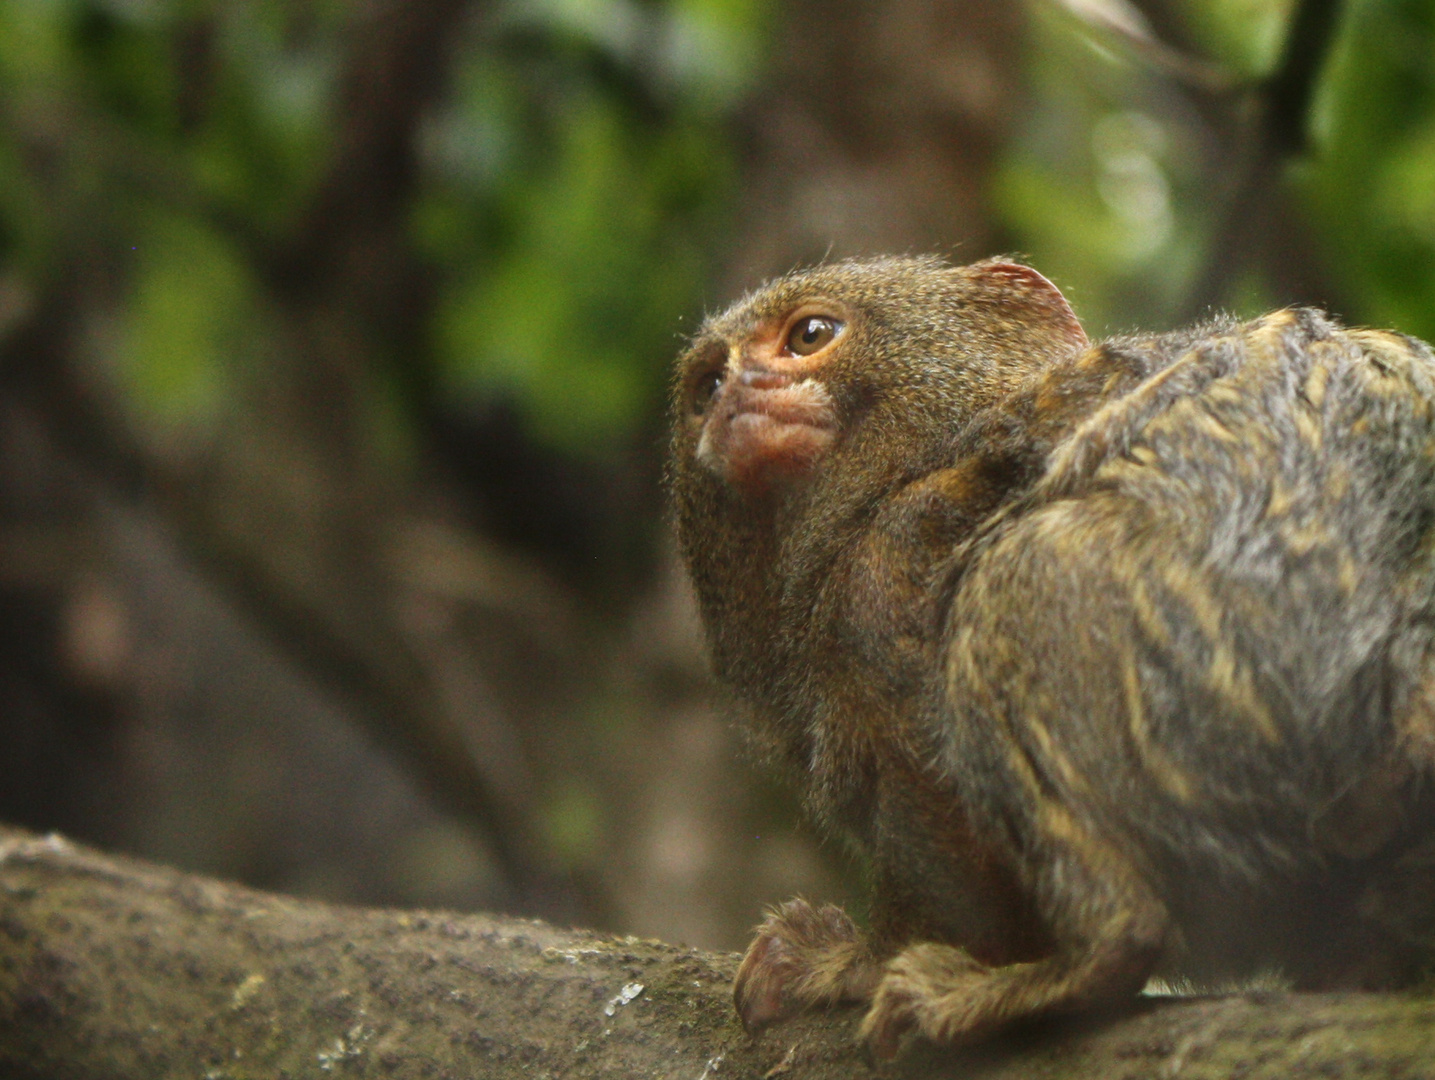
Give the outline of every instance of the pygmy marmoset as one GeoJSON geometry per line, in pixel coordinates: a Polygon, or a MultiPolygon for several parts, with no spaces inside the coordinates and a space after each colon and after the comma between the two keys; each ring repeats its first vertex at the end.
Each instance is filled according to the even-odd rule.
{"type": "Polygon", "coordinates": [[[1298,988],[1395,986],[1416,979],[1435,957],[1435,657],[1435,359],[1427,344],[1395,333],[1346,329],[1318,310],[1287,309],[1250,322],[1218,321],[1183,332],[1090,344],[1062,294],[1035,270],[998,259],[956,269],[934,259],[892,258],[831,264],[779,279],[705,323],[677,365],[669,475],[682,549],[696,588],[717,673],[743,703],[757,743],[796,777],[815,819],[865,852],[875,883],[869,931],[837,908],[793,900],[772,911],[745,956],[734,993],[749,1028],[814,1004],[871,1002],[861,1030],[878,1055],[891,1055],[907,1031],[944,1043],[978,1037],[1017,1017],[1087,1008],[1135,993],[1154,974],[1208,985],[1277,970],[1298,988]]]}

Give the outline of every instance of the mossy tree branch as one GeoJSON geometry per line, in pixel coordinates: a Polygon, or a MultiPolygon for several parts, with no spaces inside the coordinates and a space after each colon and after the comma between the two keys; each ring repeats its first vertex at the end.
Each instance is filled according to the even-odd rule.
{"type": "MultiPolygon", "coordinates": [[[[274,896],[84,849],[65,840],[0,828],[0,1072],[12,1077],[103,1078],[390,1077],[671,1077],[711,1080],[733,1077],[835,1080],[874,1073],[852,1042],[852,1012],[798,1019],[750,1041],[733,1018],[729,988],[736,957],[492,916],[356,910],[274,896]]],[[[1411,995],[1302,995],[1271,993],[1143,1002],[1115,1017],[1035,1025],[983,1048],[950,1053],[921,1048],[877,1072],[884,1076],[1112,1080],[1119,1077],[1244,1078],[1427,1074],[1435,1065],[1435,1001],[1411,995]]]]}

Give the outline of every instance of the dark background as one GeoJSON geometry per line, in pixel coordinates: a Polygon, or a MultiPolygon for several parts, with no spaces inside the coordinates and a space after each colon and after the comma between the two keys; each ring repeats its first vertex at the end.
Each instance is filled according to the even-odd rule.
{"type": "Polygon", "coordinates": [[[1321,302],[1348,319],[1435,338],[1435,0],[886,0],[510,0],[8,0],[0,5],[0,817],[264,887],[351,902],[502,909],[710,946],[738,947],[763,904],[795,892],[840,899],[860,889],[860,869],[805,831],[784,792],[742,759],[725,703],[708,681],[696,624],[662,513],[661,468],[665,368],[699,318],[773,273],[830,255],[935,251],[959,261],[1019,251],[1063,287],[1092,333],[1169,327],[1210,312],[1321,302]]]}

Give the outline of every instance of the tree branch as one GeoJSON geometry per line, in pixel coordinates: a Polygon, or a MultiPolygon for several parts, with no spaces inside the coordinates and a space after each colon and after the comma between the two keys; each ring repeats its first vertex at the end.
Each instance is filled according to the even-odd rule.
{"type": "MultiPolygon", "coordinates": [[[[270,895],[94,852],[62,840],[0,827],[0,1073],[17,1077],[102,1078],[334,1076],[405,1078],[448,1076],[588,1078],[602,1076],[832,1080],[873,1075],[852,1041],[853,1011],[791,1020],[750,1041],[735,1021],[729,995],[736,957],[492,916],[345,909],[270,895]]],[[[940,1052],[920,1046],[880,1073],[887,1078],[980,1077],[986,1080],[1112,1080],[1116,1077],[1247,1078],[1424,1075],[1435,1065],[1435,1001],[1406,995],[1265,993],[1139,1002],[1118,1017],[1039,1023],[979,1049],[940,1052]]]]}
{"type": "Polygon", "coordinates": [[[1308,150],[1310,116],[1319,76],[1323,71],[1337,33],[1343,5],[1337,0],[1305,0],[1295,8],[1278,68],[1268,80],[1265,88],[1266,108],[1264,140],[1272,155],[1299,156],[1308,150]]]}
{"type": "Polygon", "coordinates": [[[1282,181],[1286,166],[1309,151],[1309,126],[1313,100],[1337,34],[1343,7],[1339,0],[1301,0],[1295,6],[1278,67],[1253,91],[1256,122],[1235,136],[1247,139],[1247,146],[1236,145],[1234,180],[1223,198],[1223,213],[1208,247],[1204,273],[1191,292],[1182,321],[1208,312],[1225,298],[1227,287],[1249,266],[1264,263],[1284,300],[1333,305],[1332,288],[1319,271],[1319,261],[1309,250],[1308,229],[1293,219],[1289,200],[1283,198],[1282,181]],[[1292,258],[1293,248],[1306,258],[1292,258]],[[1280,249],[1285,258],[1273,256],[1280,249]]]}

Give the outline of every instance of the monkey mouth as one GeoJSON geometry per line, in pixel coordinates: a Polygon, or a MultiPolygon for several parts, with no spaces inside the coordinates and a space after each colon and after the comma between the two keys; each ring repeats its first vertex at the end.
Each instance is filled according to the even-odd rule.
{"type": "Polygon", "coordinates": [[[831,396],[819,382],[804,381],[773,389],[739,388],[724,397],[707,420],[697,451],[699,462],[736,488],[752,490],[767,489],[807,474],[833,443],[837,432],[837,419],[831,396]]]}

